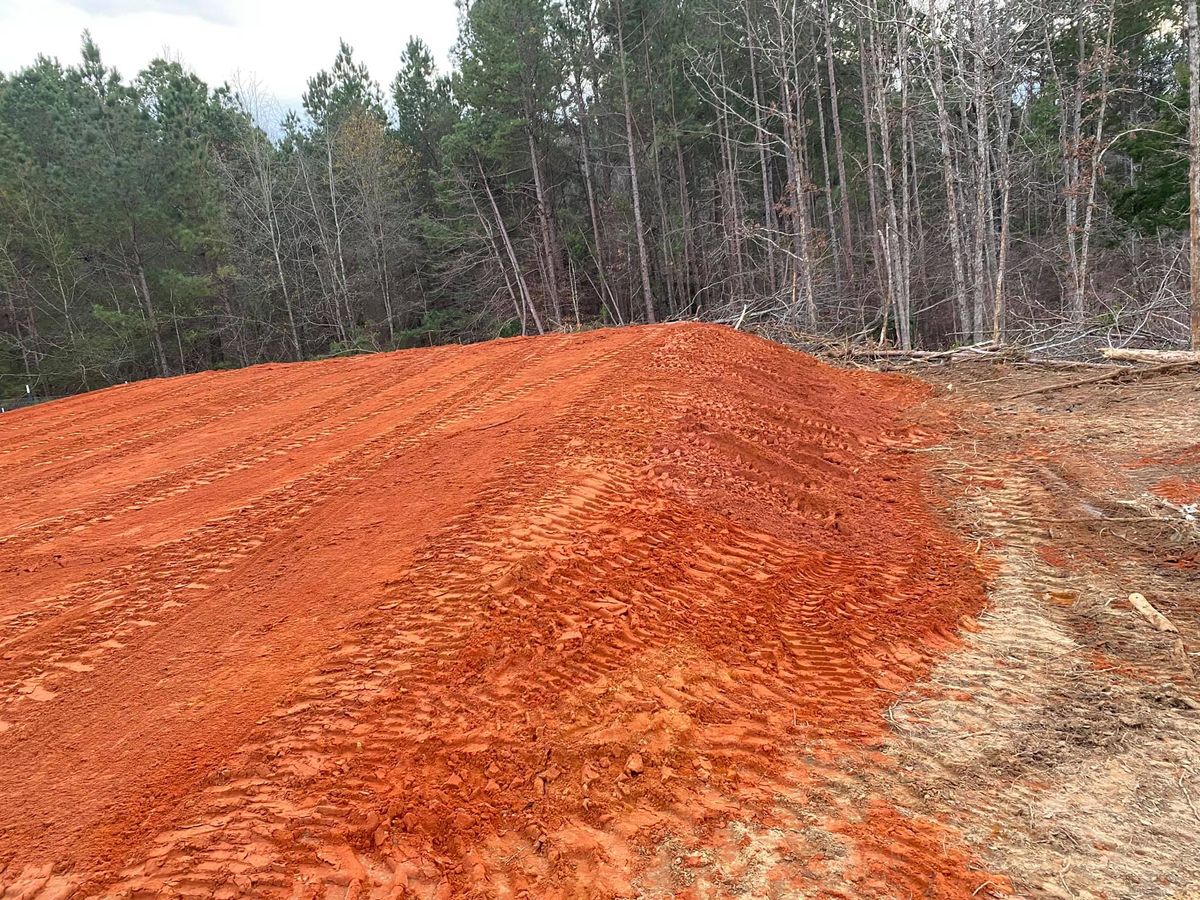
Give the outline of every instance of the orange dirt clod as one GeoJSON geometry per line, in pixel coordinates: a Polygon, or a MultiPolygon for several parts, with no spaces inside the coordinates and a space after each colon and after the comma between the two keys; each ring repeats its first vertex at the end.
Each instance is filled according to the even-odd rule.
{"type": "Polygon", "coordinates": [[[1177,504],[1192,504],[1200,502],[1200,481],[1188,480],[1172,476],[1161,480],[1154,485],[1153,490],[1160,497],[1177,504]]]}

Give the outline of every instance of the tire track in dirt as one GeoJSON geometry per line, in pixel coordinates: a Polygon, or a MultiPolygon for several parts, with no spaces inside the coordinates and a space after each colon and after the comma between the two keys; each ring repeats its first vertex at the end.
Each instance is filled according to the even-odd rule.
{"type": "MultiPolygon", "coordinates": [[[[0,778],[0,798],[24,790],[29,806],[0,820],[0,876],[16,897],[60,892],[112,896],[631,896],[729,895],[784,890],[803,895],[886,896],[870,886],[881,877],[936,896],[969,896],[980,882],[942,832],[876,801],[820,817],[803,803],[825,764],[813,748],[839,742],[861,747],[879,739],[892,691],[923,675],[983,597],[972,557],[927,509],[913,457],[895,450],[921,438],[898,427],[896,413],[922,393],[910,382],[827,370],[774,346],[718,328],[674,326],[507,342],[459,351],[479,367],[449,386],[435,365],[410,372],[410,407],[372,414],[340,432],[346,444],[311,443],[312,467],[247,495],[244,508],[132,555],[123,569],[78,571],[69,601],[0,650],[5,685],[0,746],[15,762],[0,778]],[[118,742],[103,776],[81,761],[83,734],[100,741],[158,716],[129,746],[118,742]],[[47,776],[34,754],[39,746],[79,772],[47,776]],[[45,805],[63,778],[75,822],[45,805]],[[155,741],[160,767],[145,774],[132,761],[155,741]],[[145,709],[114,713],[113,704],[136,695],[145,709]]],[[[220,506],[203,490],[186,496],[201,517],[220,506]]],[[[155,513],[126,502],[117,519],[155,513]]],[[[68,539],[61,527],[43,536],[51,547],[68,539]]],[[[82,547],[106,535],[84,530],[82,547]]],[[[184,467],[163,476],[187,483],[184,467]]]]}
{"type": "MultiPolygon", "coordinates": [[[[201,591],[220,589],[248,555],[310,513],[337,484],[369,478],[372,471],[414,445],[410,419],[360,443],[356,443],[319,465],[257,496],[240,496],[237,511],[214,519],[182,538],[151,546],[100,581],[85,583],[57,600],[6,622],[6,635],[1,641],[0,696],[46,696],[55,689],[49,684],[90,670],[96,657],[122,649],[132,634],[187,606],[186,599],[201,591]]],[[[471,378],[471,369],[455,371],[462,380],[451,394],[440,396],[436,386],[425,392],[435,402],[423,407],[415,394],[408,397],[411,414],[430,417],[442,427],[454,421],[455,407],[471,397],[468,410],[482,412],[487,402],[507,402],[513,394],[504,392],[492,398],[490,392],[514,356],[510,353],[481,367],[471,378]]],[[[299,442],[310,443],[382,415],[382,408],[353,416],[299,442]]],[[[246,464],[227,468],[226,477],[245,471],[246,464]]],[[[115,512],[141,512],[141,501],[115,512]]],[[[269,453],[249,459],[251,464],[271,458],[269,453]]]]}
{"type": "MultiPolygon", "coordinates": [[[[154,477],[126,487],[119,493],[106,495],[88,507],[72,510],[66,515],[38,521],[14,534],[0,535],[0,549],[21,549],[58,536],[65,530],[77,530],[97,524],[116,507],[121,512],[162,501],[192,489],[269,462],[274,458],[311,443],[348,431],[373,419],[393,412],[392,401],[407,397],[403,379],[407,373],[403,369],[394,372],[384,371],[371,378],[360,377],[345,384],[358,398],[339,408],[340,415],[334,423],[324,427],[319,422],[296,429],[297,419],[282,425],[274,432],[251,434],[238,443],[219,449],[215,456],[185,460],[181,468],[155,473],[154,477]],[[283,435],[294,438],[289,444],[271,440],[283,435]],[[360,405],[368,407],[365,412],[346,417],[360,405]]],[[[302,392],[294,391],[280,395],[273,393],[260,399],[259,404],[283,405],[302,392]]]]}
{"type": "MultiPolygon", "coordinates": [[[[194,817],[210,821],[214,816],[222,821],[219,839],[205,841],[206,833],[187,828],[182,834],[161,836],[161,846],[149,865],[158,871],[153,882],[135,881],[139,891],[184,885],[203,892],[234,872],[245,871],[238,854],[250,853],[255,859],[280,864],[277,851],[252,838],[296,823],[294,817],[283,814],[289,803],[278,795],[278,782],[254,777],[263,760],[282,759],[276,778],[322,770],[338,755],[361,744],[367,727],[357,721],[370,701],[377,701],[386,675],[412,671],[412,663],[392,660],[387,650],[406,652],[415,641],[436,646],[435,657],[452,656],[459,643],[454,636],[477,625],[477,619],[445,606],[454,589],[443,584],[427,604],[419,605],[404,628],[390,622],[387,636],[365,632],[373,623],[361,623],[353,639],[319,674],[308,680],[276,715],[284,733],[245,749],[246,770],[229,774],[229,783],[209,789],[209,803],[194,812],[194,817]],[[222,818],[221,812],[231,806],[237,811],[233,818],[222,818]]],[[[444,533],[454,540],[449,555],[459,559],[470,552],[458,536],[472,524],[482,521],[484,534],[500,523],[480,518],[481,510],[498,499],[520,496],[519,483],[529,478],[524,464],[508,466],[472,506],[471,511],[449,522],[444,533]]],[[[533,392],[543,394],[560,382],[571,381],[573,392],[587,385],[586,376],[617,354],[613,351],[504,395],[513,402],[533,392]]],[[[338,828],[340,811],[327,796],[311,807],[300,807],[307,831],[338,828]]],[[[393,702],[388,704],[385,721],[378,727],[384,738],[398,739],[409,730],[406,711],[393,702]]],[[[468,415],[436,424],[429,432],[439,431],[468,415]]],[[[521,421],[545,413],[535,408],[526,410],[521,421]]],[[[416,716],[428,715],[428,701],[422,701],[416,716]]],[[[405,693],[417,694],[421,681],[417,674],[417,686],[405,693]]],[[[346,790],[353,790],[354,781],[345,778],[346,790]]],[[[397,605],[384,603],[385,611],[397,605]]],[[[268,870],[265,883],[273,881],[268,870]]]]}
{"type": "MultiPolygon", "coordinates": [[[[54,415],[39,416],[43,424],[39,429],[20,428],[21,442],[7,443],[0,451],[0,467],[8,468],[19,464],[22,468],[47,464],[81,454],[107,454],[109,446],[106,442],[116,436],[127,442],[131,427],[144,424],[138,411],[140,404],[117,404],[112,402],[127,385],[60,401],[54,415]],[[91,428],[79,428],[81,422],[88,422],[91,428]]],[[[257,378],[247,377],[241,385],[224,385],[210,374],[195,377],[209,380],[207,388],[195,383],[183,388],[172,379],[156,382],[154,393],[139,389],[142,403],[155,403],[162,397],[178,397],[178,402],[159,406],[158,411],[163,418],[181,429],[211,421],[207,408],[210,404],[232,407],[241,412],[251,405],[241,402],[278,380],[274,372],[257,370],[257,378]]],[[[4,425],[17,425],[21,412],[6,415],[4,425]]],[[[160,429],[151,427],[150,432],[160,433],[160,429]]]]}
{"type": "MultiPolygon", "coordinates": [[[[415,406],[410,411],[417,415],[416,423],[411,421],[406,429],[386,431],[371,443],[380,453],[367,452],[371,446],[356,454],[360,464],[352,468],[330,464],[321,475],[323,482],[317,486],[313,482],[283,486],[258,513],[232,521],[233,529],[217,530],[215,534],[218,540],[227,533],[251,535],[246,543],[256,550],[255,558],[260,567],[271,545],[258,549],[263,540],[262,535],[268,529],[290,529],[313,508],[312,496],[331,496],[333,488],[352,495],[365,490],[358,483],[369,482],[368,476],[382,464],[391,462],[419,445],[420,437],[446,428],[474,414],[479,416],[495,405],[506,403],[515,397],[528,393],[531,388],[527,385],[501,390],[507,378],[517,377],[512,372],[512,345],[497,359],[488,360],[476,377],[492,381],[495,387],[473,386],[469,380],[458,383],[448,395],[433,400],[434,405],[415,406]],[[288,514],[281,518],[281,509],[288,514]]],[[[338,528],[329,535],[324,528],[327,523],[336,527],[338,520],[335,510],[326,507],[321,511],[326,515],[333,513],[333,520],[317,519],[314,531],[301,539],[314,542],[309,546],[280,548],[283,553],[296,550],[317,552],[324,543],[340,543],[338,528]]],[[[106,608],[117,627],[135,632],[153,623],[136,617],[141,610],[131,600],[106,608]]],[[[32,685],[25,683],[23,696],[36,700],[50,700],[44,684],[32,685]]],[[[242,571],[242,578],[252,578],[249,597],[271,583],[257,574],[242,571]]],[[[528,379],[532,375],[534,385],[541,381],[540,374],[545,374],[545,366],[536,363],[526,366],[521,374],[528,379]]],[[[157,581],[152,581],[150,590],[144,590],[133,600],[153,605],[157,600],[156,593],[157,581]]],[[[94,622],[82,632],[90,635],[90,648],[103,650],[108,642],[97,640],[94,622]]],[[[199,600],[194,600],[172,616],[185,622],[192,606],[201,605],[199,600]]],[[[209,592],[196,593],[182,590],[175,596],[212,597],[209,592]]],[[[23,723],[18,717],[9,734],[20,734],[23,723]]],[[[181,554],[181,560],[185,563],[195,558],[194,547],[192,552],[181,554]]],[[[551,369],[560,368],[567,361],[559,362],[550,354],[551,369]]],[[[217,544],[218,556],[228,556],[228,548],[217,544]]],[[[532,351],[527,345],[515,349],[526,356],[532,351]]],[[[287,542],[294,544],[302,540],[288,534],[287,542]]],[[[392,511],[393,516],[404,515],[402,507],[392,511]]],[[[31,648],[36,652],[45,649],[38,644],[31,648]]],[[[58,677],[64,680],[71,672],[62,672],[58,677]]],[[[109,651],[124,649],[108,644],[109,651]]],[[[234,584],[232,602],[239,592],[234,584]]],[[[339,498],[338,502],[344,507],[348,501],[339,498]]],[[[153,640],[153,628],[149,637],[141,641],[153,640]]],[[[549,348],[543,346],[541,356],[549,348]]],[[[303,579],[303,570],[296,577],[303,579]]],[[[370,514],[369,504],[365,509],[370,514]]]]}
{"type": "Polygon", "coordinates": [[[893,712],[898,734],[893,747],[912,789],[934,796],[956,796],[950,815],[975,844],[989,847],[992,864],[1003,865],[1022,891],[1045,897],[1184,898],[1200,874],[1196,859],[1196,808],[1184,782],[1200,761],[1200,720],[1171,702],[1173,690],[1156,686],[1163,676],[1140,671],[1087,647],[1085,636],[1093,632],[1102,646],[1141,625],[1110,605],[1147,576],[1104,557],[1067,568],[1051,562],[1068,540],[1070,518],[1048,485],[1064,485],[1051,468],[1055,461],[1030,447],[1020,454],[961,449],[938,467],[941,476],[964,487],[958,513],[981,539],[1004,551],[989,590],[989,604],[963,648],[939,664],[893,712]]]}
{"type": "MultiPolygon", "coordinates": [[[[375,394],[368,412],[338,421],[303,427],[296,440],[278,442],[274,449],[253,439],[241,445],[244,452],[239,457],[236,446],[128,490],[102,498],[58,522],[42,523],[0,543],[19,574],[23,569],[54,573],[55,566],[64,566],[63,557],[78,544],[76,532],[83,532],[84,548],[103,547],[104,562],[114,569],[125,562],[118,556],[133,532],[133,546],[146,529],[138,520],[151,522],[159,534],[169,522],[179,523],[179,531],[198,518],[198,505],[217,501],[216,515],[232,527],[239,525],[234,516],[248,512],[255,491],[271,491],[286,498],[293,485],[276,486],[278,464],[303,447],[311,452],[300,461],[308,460],[328,471],[336,469],[329,459],[361,455],[369,447],[361,433],[348,431],[389,413],[391,395],[387,391],[375,394]],[[98,539],[88,533],[102,526],[108,528],[115,537],[98,539]],[[173,514],[169,521],[159,510],[168,500],[173,514]],[[234,490],[222,490],[222,483],[236,476],[234,490]],[[22,546],[34,549],[18,554],[22,546]],[[47,544],[57,553],[42,550],[47,544]],[[263,474],[250,478],[251,471],[263,474]],[[189,502],[179,502],[182,494],[189,502]]],[[[437,392],[437,387],[414,393],[396,389],[412,404],[437,392]]],[[[55,597],[50,586],[38,585],[59,607],[72,605],[72,598],[55,597]]],[[[471,381],[459,386],[457,397],[467,396],[475,385],[471,381]]],[[[26,619],[38,611],[27,607],[21,611],[26,619]]],[[[353,411],[358,405],[350,401],[344,411],[353,411]]],[[[479,378],[496,377],[488,369],[479,378]]],[[[463,373],[456,368],[450,374],[457,378],[463,373]]],[[[70,577],[69,568],[60,574],[70,577]]],[[[387,439],[385,432],[376,443],[387,439]]],[[[0,612],[5,607],[0,596],[0,612]]],[[[301,468],[299,478],[307,477],[301,468]]],[[[255,523],[242,522],[244,528],[255,523]]]]}
{"type": "MultiPolygon", "coordinates": [[[[137,489],[101,499],[89,510],[80,510],[68,536],[73,543],[74,533],[109,522],[118,521],[119,527],[125,528],[128,517],[141,511],[148,505],[153,505],[183,493],[259,466],[276,461],[276,455],[283,455],[344,430],[366,416],[360,416],[351,422],[343,421],[322,428],[318,431],[302,430],[301,437],[287,445],[287,449],[270,451],[270,445],[262,445],[255,440],[239,445],[254,454],[248,461],[236,454],[237,444],[233,450],[224,450],[213,460],[207,458],[154,481],[137,489]],[[184,483],[154,496],[154,492],[174,481],[183,479],[188,476],[184,483]],[[123,511],[126,517],[120,517],[123,511]]],[[[238,515],[244,516],[254,508],[255,499],[245,480],[240,481],[241,491],[216,509],[216,519],[229,528],[245,526],[244,530],[260,526],[257,521],[238,522],[238,515]]],[[[18,554],[19,547],[11,546],[17,542],[12,540],[5,548],[17,565],[10,571],[34,570],[37,562],[47,562],[33,553],[18,554]]],[[[40,618],[39,614],[52,614],[74,605],[71,595],[56,597],[59,602],[47,610],[25,607],[21,614],[25,625],[30,624],[30,619],[40,618]]],[[[209,521],[204,528],[181,540],[182,553],[186,559],[188,541],[201,534],[209,544],[223,534],[220,524],[209,521]],[[213,534],[211,528],[218,528],[213,534]]],[[[272,494],[290,502],[294,486],[310,474],[301,468],[299,474],[279,486],[268,484],[267,488],[276,487],[272,494]]],[[[132,571],[138,571],[138,560],[116,567],[112,556],[106,556],[103,561],[118,569],[114,582],[126,580],[132,571]]],[[[60,529],[56,530],[42,524],[42,532],[35,545],[59,538],[58,547],[66,543],[60,529]]],[[[316,456],[316,462],[328,469],[337,468],[328,461],[328,454],[316,456]]],[[[147,553],[151,557],[159,551],[152,546],[149,551],[142,550],[136,540],[131,542],[145,557],[147,553]]],[[[191,515],[194,524],[197,517],[196,502],[185,508],[191,515]]],[[[360,450],[352,441],[346,444],[350,450],[360,450]]],[[[85,595],[89,593],[88,583],[79,587],[85,595]]],[[[270,497],[257,499],[260,504],[265,499],[270,510],[270,497]]],[[[347,404],[347,410],[354,410],[354,402],[347,404]]],[[[60,558],[56,553],[53,559],[58,563],[60,558]]],[[[142,566],[151,571],[155,566],[142,566]]],[[[168,546],[175,547],[175,542],[168,542],[168,546]]],[[[105,546],[103,551],[110,551],[110,547],[105,546]]],[[[127,528],[122,536],[129,534],[127,528]]]]}
{"type": "MultiPolygon", "coordinates": [[[[321,402],[341,402],[340,392],[356,392],[365,397],[373,397],[372,387],[381,388],[409,372],[401,370],[376,377],[377,385],[366,385],[361,373],[344,374],[336,381],[326,383],[314,376],[311,383],[296,386],[289,392],[264,394],[262,388],[271,383],[269,378],[264,378],[263,383],[221,398],[218,411],[202,416],[175,415],[172,410],[162,410],[159,421],[131,435],[127,425],[117,424],[109,437],[97,434],[89,442],[84,431],[79,447],[55,445],[47,451],[43,460],[23,460],[14,477],[0,480],[0,500],[17,492],[29,497],[29,467],[40,468],[39,479],[51,489],[57,486],[68,487],[84,473],[96,474],[94,468],[97,461],[103,461],[103,476],[124,476],[130,470],[129,463],[152,466],[159,461],[155,451],[164,447],[175,448],[184,443],[175,439],[187,436],[203,435],[214,432],[223,421],[241,419],[246,431],[255,430],[254,410],[290,410],[289,401],[301,397],[309,403],[298,415],[312,416],[319,410],[321,402]]],[[[42,491],[38,495],[52,502],[59,498],[56,493],[42,491]]],[[[186,443],[205,453],[211,450],[198,441],[186,443]]],[[[207,404],[200,401],[184,408],[190,412],[207,404]]],[[[160,476],[164,474],[160,469],[154,472],[160,476]]]]}

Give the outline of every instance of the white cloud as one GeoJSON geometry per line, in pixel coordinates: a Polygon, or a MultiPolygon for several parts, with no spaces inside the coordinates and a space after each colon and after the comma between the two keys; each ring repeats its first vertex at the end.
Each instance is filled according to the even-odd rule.
{"type": "Polygon", "coordinates": [[[121,15],[144,12],[159,12],[196,17],[218,24],[234,24],[236,20],[232,6],[227,0],[67,0],[71,5],[76,6],[86,13],[93,13],[101,15],[121,15]]]}
{"type": "Polygon", "coordinates": [[[457,16],[454,0],[396,0],[387,3],[362,0],[266,0],[239,3],[232,0],[3,0],[0,6],[0,69],[8,73],[32,62],[39,52],[68,64],[78,60],[81,32],[89,29],[106,62],[127,77],[135,76],[154,56],[165,55],[180,60],[213,86],[231,80],[255,81],[284,106],[297,105],[309,76],[331,65],[341,39],[345,39],[385,89],[395,73],[402,50],[411,34],[428,42],[440,64],[446,67],[456,34],[457,16]]]}

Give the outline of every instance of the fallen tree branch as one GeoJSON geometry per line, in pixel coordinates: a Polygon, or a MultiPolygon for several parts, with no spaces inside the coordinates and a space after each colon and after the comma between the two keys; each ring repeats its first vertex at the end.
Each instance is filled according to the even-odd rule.
{"type": "Polygon", "coordinates": [[[907,350],[891,348],[881,348],[866,346],[849,346],[849,355],[859,357],[891,357],[910,358],[916,360],[928,360],[952,357],[956,355],[969,353],[980,354],[992,354],[1002,352],[1005,348],[998,346],[993,342],[989,341],[980,344],[957,347],[945,350],[935,351],[907,350]]]}
{"type": "Polygon", "coordinates": [[[514,416],[498,421],[476,426],[466,430],[473,431],[484,431],[503,426],[512,422],[522,417],[524,413],[520,413],[514,416]]]}
{"type": "Polygon", "coordinates": [[[1161,522],[1165,524],[1173,524],[1171,520],[1165,519],[1160,516],[1150,515],[1146,516],[1126,517],[1098,517],[1094,516],[1060,517],[1013,516],[1009,521],[1022,521],[1065,524],[1070,523],[1094,523],[1098,524],[1139,522],[1150,521],[1161,522]]]}
{"type": "Polygon", "coordinates": [[[1200,351],[1109,348],[1102,351],[1104,358],[1112,360],[1141,362],[1182,363],[1200,364],[1200,351]]]}
{"type": "Polygon", "coordinates": [[[1060,359],[1052,359],[1028,357],[1013,364],[1017,366],[1026,367],[1061,368],[1068,369],[1100,369],[1111,371],[1120,368],[1126,368],[1118,363],[1060,359]]]}
{"type": "Polygon", "coordinates": [[[1173,623],[1153,606],[1141,593],[1134,592],[1129,595],[1129,601],[1132,607],[1148,621],[1157,631],[1178,633],[1173,623]]]}
{"type": "Polygon", "coordinates": [[[741,313],[733,327],[736,330],[740,331],[740,330],[745,319],[749,308],[749,304],[744,304],[741,313]]]}
{"type": "Polygon", "coordinates": [[[1172,646],[1170,654],[1174,662],[1179,666],[1185,677],[1189,680],[1194,679],[1195,675],[1189,656],[1188,649],[1174,624],[1151,604],[1141,593],[1135,592],[1129,595],[1129,601],[1132,607],[1150,624],[1160,633],[1165,632],[1173,633],[1177,636],[1172,646]]]}
{"type": "Polygon", "coordinates": [[[1165,363],[1147,368],[1124,368],[1085,378],[1043,386],[1016,393],[1000,399],[998,402],[1006,402],[1028,396],[1096,383],[1119,379],[1125,377],[1141,378],[1147,375],[1161,373],[1170,370],[1190,367],[1196,364],[1190,361],[1178,361],[1165,363]]]}

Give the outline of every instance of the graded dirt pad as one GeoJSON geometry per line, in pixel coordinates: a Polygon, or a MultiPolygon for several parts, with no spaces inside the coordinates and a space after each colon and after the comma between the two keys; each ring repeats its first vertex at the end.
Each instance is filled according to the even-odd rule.
{"type": "Polygon", "coordinates": [[[984,557],[943,525],[923,475],[938,435],[902,423],[929,389],[909,378],[833,370],[770,343],[717,327],[681,325],[624,329],[196,375],[130,385],[0,416],[0,880],[8,896],[633,897],[972,897],[1006,890],[949,827],[884,793],[848,789],[847,759],[886,771],[887,708],[949,650],[983,604],[984,557]]]}

